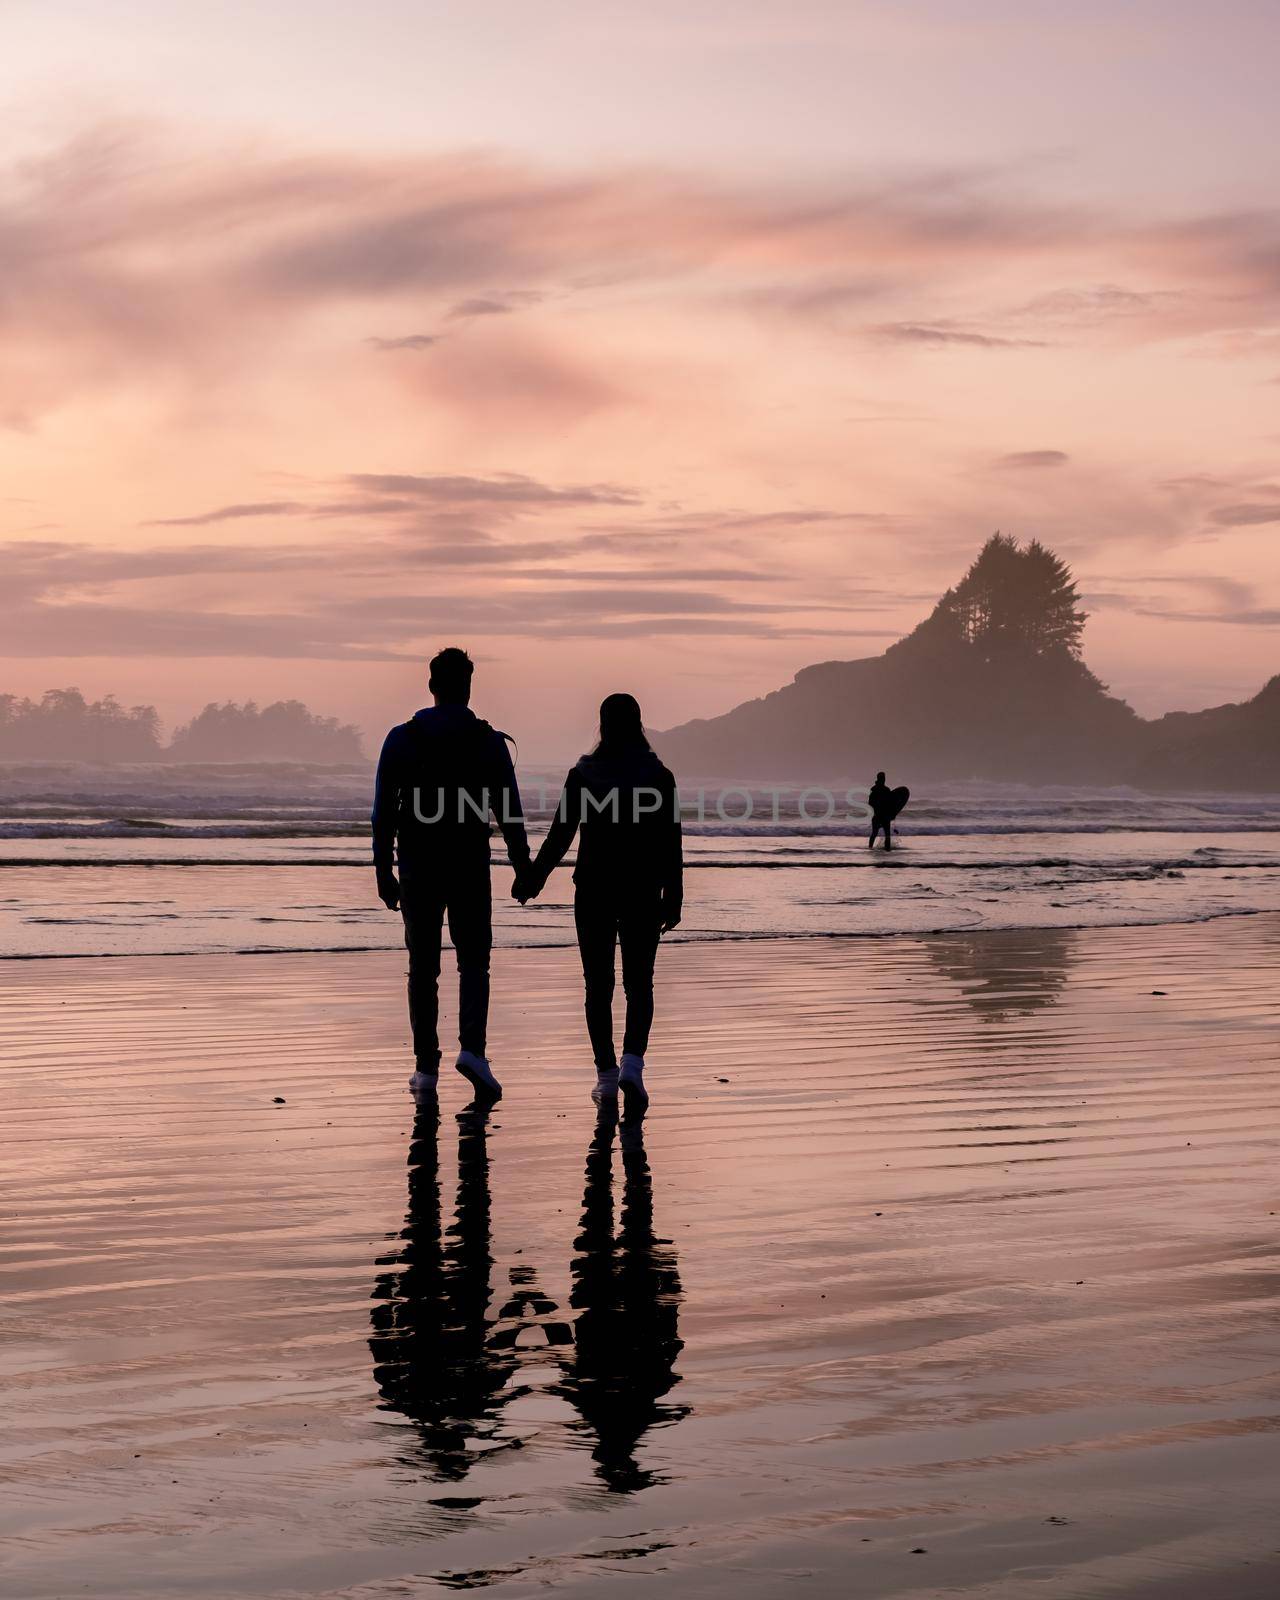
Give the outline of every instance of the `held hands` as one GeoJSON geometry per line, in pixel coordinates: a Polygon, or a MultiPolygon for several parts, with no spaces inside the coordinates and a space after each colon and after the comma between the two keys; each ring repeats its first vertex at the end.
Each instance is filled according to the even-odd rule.
{"type": "Polygon", "coordinates": [[[377,892],[379,898],[388,910],[393,911],[398,909],[400,902],[400,887],[394,874],[390,872],[377,874],[377,892]]]}
{"type": "Polygon", "coordinates": [[[531,864],[515,870],[511,892],[512,898],[524,905],[540,893],[545,881],[538,874],[531,864]]]}

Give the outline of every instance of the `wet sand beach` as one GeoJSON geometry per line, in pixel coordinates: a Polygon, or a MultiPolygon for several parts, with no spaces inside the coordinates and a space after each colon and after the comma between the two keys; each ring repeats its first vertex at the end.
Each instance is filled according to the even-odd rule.
{"type": "Polygon", "coordinates": [[[0,1359],[6,1396],[0,1474],[0,1592],[7,1596],[399,1596],[455,1593],[707,1596],[1259,1597],[1280,1591],[1275,1485],[1280,1467],[1280,1056],[1275,979],[1280,919],[1270,914],[1182,926],[695,944],[660,951],[651,1113],[640,1131],[596,1123],[572,950],[498,950],[490,1053],[508,1093],[486,1119],[446,1070],[437,1118],[410,1101],[400,955],[388,952],[0,962],[0,1026],[5,1102],[0,1210],[0,1359]]]}

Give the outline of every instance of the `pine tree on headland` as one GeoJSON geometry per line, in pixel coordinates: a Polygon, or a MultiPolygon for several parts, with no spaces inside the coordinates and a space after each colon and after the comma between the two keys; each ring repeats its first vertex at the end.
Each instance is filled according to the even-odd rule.
{"type": "Polygon", "coordinates": [[[793,682],[716,717],[697,719],[655,737],[658,750],[675,768],[737,782],[744,778],[843,779],[886,769],[918,788],[927,780],[952,779],[1026,783],[1145,783],[1166,787],[1280,790],[1280,675],[1250,701],[1145,721],[1095,677],[1082,658],[1084,616],[1070,569],[1036,540],[1020,548],[1017,540],[998,533],[985,544],[974,563],[912,632],[872,658],[824,661],[799,669],[793,682]]]}
{"type": "Polygon", "coordinates": [[[1032,540],[1023,554],[1029,584],[1032,612],[1039,620],[1037,648],[1042,652],[1062,648],[1078,660],[1081,656],[1083,629],[1088,614],[1079,609],[1079,596],[1070,567],[1037,540],[1032,540]]]}
{"type": "Polygon", "coordinates": [[[849,662],[831,661],[800,670],[793,686],[713,721],[688,725],[692,754],[669,736],[665,749],[677,760],[698,761],[700,771],[737,776],[768,759],[770,774],[839,772],[892,766],[898,773],[1040,781],[1086,781],[1124,769],[1142,732],[1133,710],[1111,696],[1082,660],[1084,616],[1070,568],[1042,544],[997,533],[987,540],[965,573],[910,634],[889,646],[881,657],[849,662]]]}
{"type": "Polygon", "coordinates": [[[1085,615],[1078,607],[1078,592],[1068,566],[1035,539],[1024,550],[1014,538],[997,533],[990,538],[960,582],[943,596],[934,612],[935,631],[972,647],[983,660],[1062,653],[1079,660],[1085,615]]]}

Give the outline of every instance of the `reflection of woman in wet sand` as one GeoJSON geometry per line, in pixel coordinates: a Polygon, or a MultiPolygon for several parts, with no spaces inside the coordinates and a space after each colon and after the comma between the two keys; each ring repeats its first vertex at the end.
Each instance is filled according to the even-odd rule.
{"type": "Polygon", "coordinates": [[[661,1481],[656,1473],[638,1466],[634,1452],[648,1429],[680,1420],[689,1408],[663,1400],[678,1380],[672,1368],[683,1344],[678,1335],[678,1309],[682,1293],[674,1246],[654,1234],[651,1176],[640,1124],[625,1124],[621,1131],[623,1182],[620,1225],[615,1232],[612,1163],[617,1117],[608,1110],[602,1111],[587,1155],[581,1224],[572,1265],[571,1305],[579,1312],[573,1327],[573,1359],[558,1390],[575,1408],[596,1439],[592,1452],[600,1477],[613,1491],[631,1492],[661,1481]]]}

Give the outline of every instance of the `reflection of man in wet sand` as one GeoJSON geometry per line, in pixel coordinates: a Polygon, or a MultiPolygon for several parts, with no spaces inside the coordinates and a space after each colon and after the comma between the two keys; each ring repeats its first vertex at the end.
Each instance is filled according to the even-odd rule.
{"type": "Polygon", "coordinates": [[[405,1415],[417,1429],[420,1453],[436,1478],[461,1482],[486,1452],[476,1442],[502,1447],[501,1422],[507,1404],[528,1390],[513,1379],[522,1357],[516,1342],[528,1315],[552,1307],[526,1275],[512,1274],[512,1295],[494,1322],[490,1316],[492,1258],[487,1139],[488,1104],[478,1103],[459,1115],[456,1222],[443,1229],[438,1159],[438,1112],[433,1101],[420,1105],[409,1154],[409,1204],[399,1250],[379,1263],[383,1270],[374,1287],[369,1344],[374,1361],[374,1376],[386,1407],[405,1415]]]}

